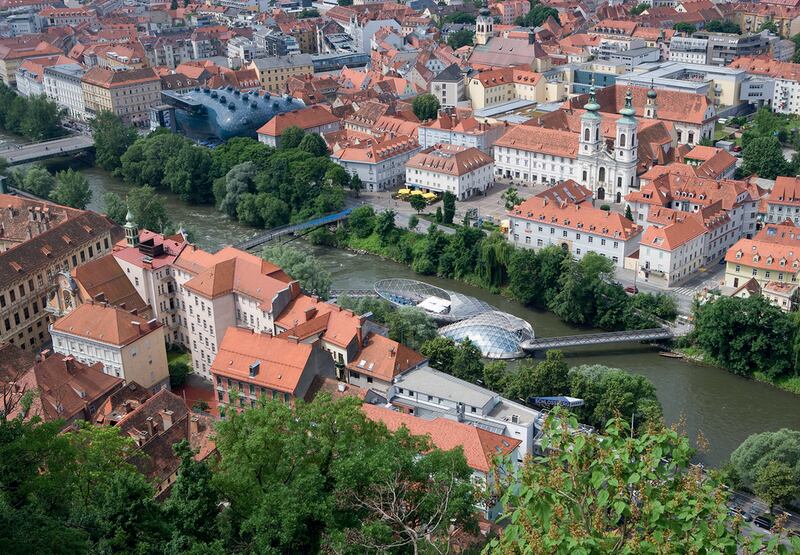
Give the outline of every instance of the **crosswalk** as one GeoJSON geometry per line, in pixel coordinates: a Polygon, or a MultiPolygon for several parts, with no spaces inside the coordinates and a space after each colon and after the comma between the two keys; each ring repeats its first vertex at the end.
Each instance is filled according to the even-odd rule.
{"type": "Polygon", "coordinates": [[[680,287],[672,289],[673,292],[680,295],[693,297],[697,293],[701,286],[696,286],[692,287],[680,287]]]}

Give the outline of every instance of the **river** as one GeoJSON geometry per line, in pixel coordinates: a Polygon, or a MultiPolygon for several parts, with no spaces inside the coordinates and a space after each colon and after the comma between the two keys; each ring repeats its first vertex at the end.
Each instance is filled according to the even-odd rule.
{"type": "MultiPolygon", "coordinates": [[[[694,442],[700,433],[708,443],[709,451],[698,454],[698,460],[711,465],[723,464],[732,451],[750,434],[787,427],[800,430],[800,397],[770,386],[744,379],[719,369],[659,356],[653,348],[637,344],[624,344],[566,350],[569,364],[603,364],[646,376],[654,383],[668,424],[682,423],[683,429],[694,442]]],[[[297,240],[296,247],[309,250],[332,272],[334,289],[368,289],[378,279],[393,277],[419,278],[408,267],[367,255],[359,255],[341,250],[315,247],[297,240]]],[[[252,235],[254,231],[228,219],[210,206],[188,206],[172,195],[162,195],[169,214],[174,222],[182,222],[194,233],[196,244],[205,249],[214,250],[252,235]]],[[[531,310],[505,298],[456,281],[434,278],[423,278],[427,282],[483,299],[499,309],[523,318],[531,323],[537,336],[542,337],[581,333],[564,324],[550,313],[531,310]]],[[[93,192],[90,208],[103,211],[102,195],[111,190],[123,196],[128,186],[100,169],[81,169],[89,181],[93,192]]]]}

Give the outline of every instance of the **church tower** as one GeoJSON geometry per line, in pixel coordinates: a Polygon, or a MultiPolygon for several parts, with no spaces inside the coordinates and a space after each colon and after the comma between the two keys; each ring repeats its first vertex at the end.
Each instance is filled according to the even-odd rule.
{"type": "Polygon", "coordinates": [[[620,203],[623,197],[627,195],[630,189],[636,187],[638,155],[638,123],[635,116],[635,111],[632,105],[632,93],[629,87],[625,97],[625,104],[616,125],[616,139],[614,151],[616,166],[616,181],[614,189],[615,202],[620,203]]]}
{"type": "Polygon", "coordinates": [[[485,0],[476,20],[475,43],[477,45],[486,45],[493,36],[493,19],[490,13],[486,0],[485,0]]]}
{"type": "Polygon", "coordinates": [[[644,113],[644,117],[648,119],[657,119],[657,94],[652,82],[647,93],[647,99],[645,108],[644,113]]]}
{"type": "Polygon", "coordinates": [[[126,240],[126,244],[130,247],[137,247],[139,243],[139,232],[137,224],[134,221],[134,216],[129,209],[126,216],[126,222],[124,226],[124,231],[126,240]]]}
{"type": "Polygon", "coordinates": [[[601,151],[602,145],[602,140],[600,128],[602,119],[599,114],[600,106],[596,100],[596,94],[594,82],[592,82],[589,99],[587,103],[584,107],[585,112],[581,117],[581,130],[579,154],[585,156],[595,156],[601,151]]]}

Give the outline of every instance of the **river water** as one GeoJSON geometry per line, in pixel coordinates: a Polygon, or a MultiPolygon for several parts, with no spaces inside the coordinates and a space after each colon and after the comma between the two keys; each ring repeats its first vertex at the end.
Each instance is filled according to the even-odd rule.
{"type": "MultiPolygon", "coordinates": [[[[646,376],[654,382],[668,424],[681,423],[685,431],[694,442],[701,433],[709,445],[709,450],[697,456],[700,461],[713,465],[723,464],[732,451],[750,434],[787,427],[800,430],[800,397],[770,386],[738,377],[723,370],[659,356],[653,348],[637,344],[614,345],[567,349],[566,354],[570,364],[603,364],[646,376]]],[[[314,247],[297,240],[296,247],[309,250],[332,272],[334,289],[370,289],[376,280],[389,277],[419,278],[408,267],[367,255],[358,255],[340,250],[314,247]]],[[[204,249],[215,250],[253,235],[255,231],[228,219],[210,206],[188,206],[172,195],[162,195],[170,217],[176,223],[182,222],[194,233],[197,244],[204,249]]],[[[582,332],[564,324],[550,313],[531,310],[505,298],[456,281],[434,278],[423,278],[427,282],[479,298],[502,310],[529,321],[538,337],[565,335],[582,332]]],[[[124,196],[128,186],[100,169],[82,169],[94,192],[90,208],[103,211],[102,195],[109,190],[124,196]]]]}

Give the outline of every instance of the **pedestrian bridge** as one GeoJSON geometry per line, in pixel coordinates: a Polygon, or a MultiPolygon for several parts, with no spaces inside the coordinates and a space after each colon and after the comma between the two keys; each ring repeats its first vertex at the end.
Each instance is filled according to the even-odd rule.
{"type": "Polygon", "coordinates": [[[274,228],[235,245],[235,247],[241,250],[249,250],[280,237],[326,225],[339,222],[347,219],[353,208],[348,208],[339,212],[316,218],[299,223],[274,228]]]}
{"type": "Polygon", "coordinates": [[[24,145],[17,145],[0,149],[0,158],[4,158],[10,166],[40,161],[45,159],[77,153],[94,147],[94,140],[91,136],[81,135],[74,135],[57,139],[24,145]]]}
{"type": "Polygon", "coordinates": [[[545,338],[537,338],[525,341],[520,345],[523,350],[531,354],[538,351],[571,347],[607,344],[624,342],[669,340],[673,338],[673,331],[668,328],[654,328],[650,329],[610,332],[545,338]]]}
{"type": "Polygon", "coordinates": [[[340,290],[330,290],[330,298],[335,298],[343,296],[346,296],[354,298],[359,297],[374,297],[376,298],[380,296],[373,290],[371,289],[344,289],[340,290]]]}

